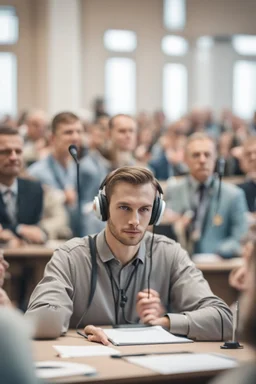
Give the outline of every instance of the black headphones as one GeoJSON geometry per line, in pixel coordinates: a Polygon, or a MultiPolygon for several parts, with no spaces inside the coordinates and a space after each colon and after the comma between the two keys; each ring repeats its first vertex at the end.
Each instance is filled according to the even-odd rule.
{"type": "MultiPolygon", "coordinates": [[[[94,199],[94,207],[96,215],[101,221],[107,221],[108,217],[109,205],[107,198],[103,191],[106,185],[112,177],[107,176],[103,181],[100,186],[98,195],[94,199]]],[[[166,203],[163,199],[163,192],[162,188],[156,180],[156,185],[158,193],[154,201],[150,220],[149,225],[157,225],[160,223],[162,216],[164,212],[166,203]]]]}

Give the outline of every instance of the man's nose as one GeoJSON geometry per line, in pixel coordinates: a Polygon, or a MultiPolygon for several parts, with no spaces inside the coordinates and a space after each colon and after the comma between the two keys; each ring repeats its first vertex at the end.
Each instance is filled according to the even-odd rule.
{"type": "Polygon", "coordinates": [[[135,211],[131,213],[131,216],[129,220],[129,224],[134,226],[138,226],[139,224],[139,213],[136,211],[135,211]]]}
{"type": "Polygon", "coordinates": [[[203,154],[201,154],[199,158],[200,163],[201,162],[205,162],[206,158],[207,157],[203,154]]]}
{"type": "Polygon", "coordinates": [[[72,135],[72,141],[76,144],[80,142],[81,140],[81,136],[82,136],[81,132],[75,131],[74,131],[72,135]]]}
{"type": "Polygon", "coordinates": [[[14,160],[16,160],[18,157],[17,152],[14,150],[13,150],[10,152],[9,159],[14,160]]]}

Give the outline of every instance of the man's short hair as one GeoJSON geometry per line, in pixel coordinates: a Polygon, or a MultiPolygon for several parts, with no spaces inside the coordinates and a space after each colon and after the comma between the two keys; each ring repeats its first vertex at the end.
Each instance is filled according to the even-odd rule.
{"type": "Polygon", "coordinates": [[[0,135],[20,135],[18,130],[9,126],[6,125],[2,125],[1,123],[0,128],[0,135]]]}
{"type": "Polygon", "coordinates": [[[187,138],[187,140],[185,144],[185,150],[187,153],[187,149],[190,143],[194,141],[201,140],[207,140],[213,143],[215,151],[216,151],[216,143],[213,138],[206,133],[202,132],[196,132],[192,134],[187,138]]]}
{"type": "Polygon", "coordinates": [[[59,123],[60,124],[71,124],[79,120],[80,120],[78,116],[71,112],[62,112],[54,116],[51,124],[51,128],[52,134],[55,134],[57,131],[59,123]]]}
{"type": "Polygon", "coordinates": [[[124,117],[129,118],[135,122],[134,118],[132,116],[125,114],[118,114],[114,116],[109,120],[109,127],[110,131],[114,126],[115,124],[115,120],[120,117],[124,117]]]}
{"type": "Polygon", "coordinates": [[[153,187],[157,190],[158,188],[158,183],[153,174],[149,169],[143,167],[135,166],[125,166],[117,169],[109,174],[105,180],[105,192],[108,202],[110,201],[110,198],[113,192],[114,187],[121,182],[125,182],[134,185],[142,185],[146,184],[151,183],[153,187]]]}

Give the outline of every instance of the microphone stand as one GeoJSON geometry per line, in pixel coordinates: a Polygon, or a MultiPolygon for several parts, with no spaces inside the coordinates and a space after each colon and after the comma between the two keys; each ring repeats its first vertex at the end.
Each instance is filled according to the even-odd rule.
{"type": "Polygon", "coordinates": [[[76,162],[77,174],[77,192],[78,202],[77,206],[78,216],[78,233],[79,237],[81,237],[83,236],[82,231],[82,213],[81,200],[81,196],[80,179],[80,165],[79,161],[76,162]]]}
{"type": "Polygon", "coordinates": [[[77,147],[74,145],[70,145],[69,148],[68,147],[70,153],[76,164],[76,176],[77,181],[76,185],[77,197],[77,207],[78,223],[77,234],[80,238],[81,237],[83,236],[82,229],[82,215],[81,198],[80,179],[80,164],[78,158],[77,151],[77,147]]]}

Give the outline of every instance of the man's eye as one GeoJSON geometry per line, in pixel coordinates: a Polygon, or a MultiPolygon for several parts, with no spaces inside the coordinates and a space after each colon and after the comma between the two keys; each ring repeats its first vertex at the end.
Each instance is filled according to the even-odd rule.
{"type": "Polygon", "coordinates": [[[119,208],[125,211],[128,211],[129,209],[129,207],[127,206],[120,206],[119,208]]]}
{"type": "Polygon", "coordinates": [[[144,207],[139,210],[142,212],[148,212],[151,210],[147,207],[144,207]]]}

